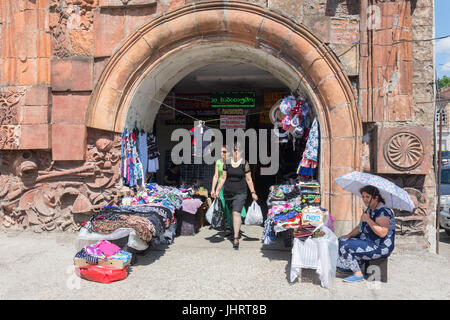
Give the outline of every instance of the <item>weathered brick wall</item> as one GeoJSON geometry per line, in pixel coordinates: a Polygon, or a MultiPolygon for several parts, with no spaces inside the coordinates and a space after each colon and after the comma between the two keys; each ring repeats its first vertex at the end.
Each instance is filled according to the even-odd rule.
{"type": "MultiPolygon", "coordinates": [[[[86,153],[88,137],[85,118],[90,97],[111,57],[134,31],[150,19],[182,6],[206,1],[204,0],[0,0],[0,98],[3,114],[0,130],[0,149],[49,149],[53,160],[76,160],[82,164],[88,157],[86,153]]],[[[433,0],[400,0],[396,1],[364,0],[249,0],[243,1],[266,8],[305,26],[338,56],[345,73],[350,79],[359,102],[365,137],[362,165],[364,169],[398,179],[401,186],[418,188],[426,194],[428,212],[434,212],[435,185],[432,161],[428,158],[409,172],[412,176],[378,161],[383,143],[377,140],[376,129],[387,127],[399,129],[419,126],[423,129],[419,135],[427,147],[434,142],[427,130],[433,128],[434,98],[433,83],[434,79],[433,42],[413,42],[409,41],[433,38],[434,33],[433,16],[433,0]],[[379,5],[381,21],[379,26],[373,30],[367,30],[368,5],[379,5]]],[[[111,95],[105,95],[103,103],[113,103],[118,94],[111,89],[111,95]]]]}
{"type": "MultiPolygon", "coordinates": [[[[0,33],[2,37],[0,56],[1,69],[0,74],[0,89],[6,97],[8,90],[24,89],[24,96],[30,95],[32,98],[20,99],[15,103],[19,113],[17,119],[13,119],[8,125],[16,127],[3,127],[2,131],[13,143],[9,143],[9,148],[51,149],[54,160],[84,160],[86,133],[84,121],[89,96],[114,51],[118,49],[128,36],[147,20],[170,10],[203,0],[37,0],[1,0],[0,33]],[[29,91],[33,88],[33,92],[40,91],[39,95],[47,97],[43,100],[31,101],[34,94],[29,91]],[[30,133],[39,131],[38,140],[30,133]],[[72,137],[71,143],[67,143],[68,137],[72,137]],[[48,97],[49,87],[52,93],[48,97]],[[42,112],[48,116],[42,118],[42,112]]],[[[307,26],[319,38],[331,47],[340,59],[348,76],[357,76],[359,71],[359,59],[358,46],[351,43],[359,41],[359,1],[353,0],[343,1],[331,0],[251,0],[247,2],[268,8],[307,26]]]]}
{"type": "MultiPolygon", "coordinates": [[[[435,35],[434,28],[434,0],[418,0],[412,2],[412,16],[411,20],[412,32],[412,39],[416,41],[412,43],[413,75],[412,84],[413,90],[414,112],[413,121],[414,125],[421,126],[432,129],[434,125],[435,100],[435,91],[434,87],[435,75],[434,50],[434,41],[420,41],[432,39],[435,35]]],[[[436,245],[435,240],[436,203],[435,199],[436,193],[436,182],[433,160],[429,172],[425,177],[422,191],[425,196],[429,217],[426,232],[426,237],[429,243],[430,248],[433,252],[436,245]]],[[[434,139],[431,139],[431,150],[435,150],[434,143],[434,139]]]]}

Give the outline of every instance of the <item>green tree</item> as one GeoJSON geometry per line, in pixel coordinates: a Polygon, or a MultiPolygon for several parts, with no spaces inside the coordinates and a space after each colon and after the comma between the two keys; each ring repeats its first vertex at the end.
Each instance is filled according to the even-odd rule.
{"type": "Polygon", "coordinates": [[[446,87],[450,86],[450,77],[448,77],[444,75],[443,78],[439,79],[438,80],[438,88],[441,89],[445,87],[446,87]]]}

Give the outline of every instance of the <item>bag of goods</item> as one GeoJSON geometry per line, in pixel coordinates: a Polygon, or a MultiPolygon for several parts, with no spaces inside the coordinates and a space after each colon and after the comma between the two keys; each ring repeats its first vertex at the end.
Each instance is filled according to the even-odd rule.
{"type": "Polygon", "coordinates": [[[211,222],[211,226],[213,229],[220,230],[224,230],[225,228],[226,223],[225,219],[226,219],[224,211],[220,200],[218,200],[215,205],[213,211],[211,222]]]}
{"type": "Polygon", "coordinates": [[[247,214],[245,220],[245,224],[248,225],[259,225],[263,223],[263,217],[262,212],[260,207],[257,203],[256,201],[253,201],[249,208],[248,207],[247,214]]]}
{"type": "Polygon", "coordinates": [[[75,268],[75,272],[80,278],[91,281],[103,283],[109,283],[125,279],[127,276],[127,272],[128,266],[122,269],[114,267],[109,266],[93,265],[87,265],[89,266],[79,267],[75,268]]]}
{"type": "Polygon", "coordinates": [[[84,247],[76,254],[74,259],[75,271],[81,278],[92,281],[107,283],[124,279],[127,277],[127,269],[132,257],[131,253],[123,250],[114,244],[106,240],[100,240],[94,245],[89,245],[84,247]]]}

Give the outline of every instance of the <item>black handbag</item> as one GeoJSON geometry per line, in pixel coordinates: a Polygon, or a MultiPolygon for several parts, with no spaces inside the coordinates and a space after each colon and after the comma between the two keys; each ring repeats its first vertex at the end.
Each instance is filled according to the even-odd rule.
{"type": "Polygon", "coordinates": [[[226,219],[222,204],[220,200],[217,201],[217,206],[215,206],[212,217],[211,222],[211,226],[213,229],[220,230],[224,230],[226,224],[225,219],[226,219]]]}

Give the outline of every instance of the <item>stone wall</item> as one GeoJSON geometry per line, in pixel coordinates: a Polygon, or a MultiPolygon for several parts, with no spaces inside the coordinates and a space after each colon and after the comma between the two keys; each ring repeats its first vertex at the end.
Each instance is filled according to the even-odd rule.
{"type": "Polygon", "coordinates": [[[367,143],[364,156],[367,171],[378,173],[395,182],[402,187],[416,190],[410,191],[419,202],[420,207],[413,214],[399,213],[399,225],[410,225],[405,228],[418,236],[404,239],[406,243],[413,241],[412,245],[433,248],[435,235],[434,227],[435,221],[435,184],[433,148],[434,144],[434,112],[435,108],[434,97],[434,49],[432,41],[425,41],[433,38],[434,32],[433,0],[415,1],[384,1],[370,0],[361,9],[369,14],[362,15],[361,42],[360,105],[364,119],[368,124],[365,131],[367,143]],[[371,17],[378,14],[383,18],[377,26],[376,21],[369,21],[371,17]],[[408,152],[399,153],[397,148],[404,148],[408,152]],[[414,228],[409,228],[412,222],[416,223],[414,228]],[[369,154],[375,155],[368,161],[369,154]]]}
{"type": "MultiPolygon", "coordinates": [[[[0,43],[0,146],[5,164],[2,168],[2,175],[20,183],[20,172],[6,170],[12,159],[23,157],[22,150],[31,150],[31,157],[54,160],[56,172],[67,170],[68,175],[54,175],[52,179],[65,185],[75,169],[77,179],[88,173],[83,171],[92,160],[88,153],[101,133],[94,133],[86,127],[86,114],[92,92],[99,82],[112,55],[118,52],[131,34],[146,22],[178,8],[206,2],[200,0],[0,0],[0,37],[5,40],[0,43]]],[[[428,239],[427,245],[432,245],[435,204],[435,182],[432,157],[424,153],[413,163],[392,165],[392,159],[386,158],[384,150],[395,134],[406,136],[408,143],[423,149],[433,146],[434,92],[434,62],[433,41],[415,41],[433,38],[434,33],[433,0],[407,0],[391,1],[369,0],[243,0],[277,13],[306,27],[339,59],[345,75],[349,78],[358,101],[364,132],[361,164],[365,171],[381,174],[407,188],[413,188],[420,192],[421,214],[429,218],[428,224],[422,224],[423,233],[428,239]],[[372,16],[379,14],[379,24],[369,26],[372,16]],[[380,136],[381,128],[389,128],[391,135],[380,136]]],[[[0,219],[10,225],[27,225],[22,213],[13,213],[9,208],[31,190],[14,191],[8,185],[0,199],[3,209],[0,219]],[[9,220],[14,214],[22,220],[9,220]]],[[[103,204],[101,200],[92,202],[95,192],[84,189],[73,198],[86,207],[103,204]]],[[[102,105],[114,104],[122,92],[118,89],[107,88],[109,94],[102,97],[102,105]]],[[[101,168],[89,174],[92,179],[107,179],[101,168]]],[[[42,174],[46,175],[50,172],[36,163],[37,178],[42,174]]],[[[95,111],[106,118],[108,113],[100,108],[95,111]]],[[[67,193],[60,188],[57,198],[67,193]]],[[[37,221],[35,216],[30,213],[28,220],[37,221]]],[[[56,184],[50,186],[50,190],[57,189],[56,184]]],[[[98,157],[111,157],[104,154],[98,157]]]]}

